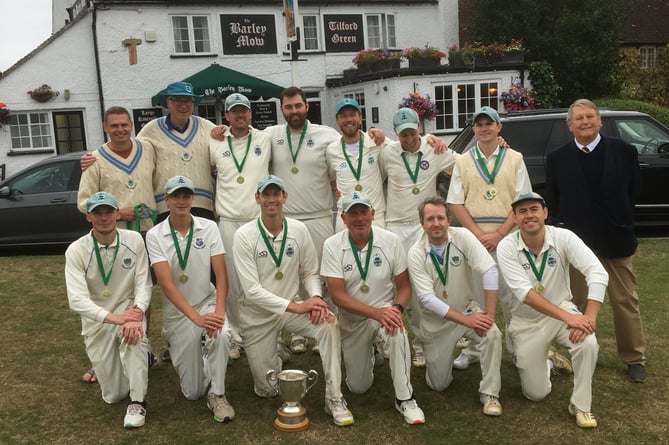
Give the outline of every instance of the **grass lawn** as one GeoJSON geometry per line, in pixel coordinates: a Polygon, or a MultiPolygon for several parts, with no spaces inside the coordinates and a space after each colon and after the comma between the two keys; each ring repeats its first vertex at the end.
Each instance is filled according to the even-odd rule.
{"type": "MultiPolygon", "coordinates": [[[[597,333],[600,351],[593,391],[593,411],[600,424],[596,430],[581,430],[566,410],[573,383],[568,375],[554,378],[552,394],[542,403],[533,403],[522,397],[518,375],[507,353],[503,358],[501,400],[505,413],[497,419],[482,415],[477,390],[481,370],[476,366],[455,373],[455,380],[446,391],[439,393],[430,390],[425,383],[424,371],[413,369],[412,378],[416,398],[426,415],[426,425],[412,426],[405,424],[393,407],[393,390],[387,365],[376,369],[376,380],[368,395],[356,396],[343,389],[350,408],[355,416],[355,425],[345,428],[335,427],[323,410],[324,383],[320,380],[303,401],[313,425],[302,433],[279,433],[272,426],[279,401],[259,399],[254,394],[245,355],[228,367],[226,395],[238,414],[233,423],[217,424],[207,409],[205,400],[187,401],[182,397],[172,365],[164,362],[150,372],[147,424],[142,429],[127,431],[121,426],[126,404],[108,405],[102,401],[98,385],[83,385],[78,378],[89,365],[80,333],[80,318],[68,309],[63,276],[64,258],[60,256],[30,256],[0,257],[0,300],[5,308],[0,316],[0,389],[0,444],[39,443],[51,444],[216,443],[252,444],[275,443],[364,444],[482,443],[509,444],[669,443],[669,404],[667,397],[669,386],[669,341],[666,330],[669,307],[669,239],[642,239],[635,260],[647,346],[649,380],[645,385],[628,382],[625,368],[617,356],[609,306],[605,304],[600,313],[597,333]]],[[[161,302],[154,290],[153,315],[150,337],[155,351],[162,351],[164,345],[160,337],[161,302]]],[[[322,368],[317,357],[308,352],[294,357],[284,368],[315,369],[322,375],[322,368]]]]}

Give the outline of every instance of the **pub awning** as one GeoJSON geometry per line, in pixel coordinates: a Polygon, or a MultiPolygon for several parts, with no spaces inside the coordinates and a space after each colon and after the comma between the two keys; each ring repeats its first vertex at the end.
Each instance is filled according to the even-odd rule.
{"type": "MultiPolygon", "coordinates": [[[[214,63],[212,65],[182,80],[193,85],[194,93],[205,97],[224,98],[233,93],[240,93],[251,99],[274,97],[278,97],[284,88],[275,84],[244,73],[233,70],[214,63]]],[[[151,101],[153,106],[162,105],[159,101],[161,94],[165,94],[165,88],[152,97],[151,101]]]]}

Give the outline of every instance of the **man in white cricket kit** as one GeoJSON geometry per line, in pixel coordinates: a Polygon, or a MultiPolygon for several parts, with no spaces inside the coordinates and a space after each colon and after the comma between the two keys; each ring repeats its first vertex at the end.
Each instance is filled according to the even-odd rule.
{"type": "Polygon", "coordinates": [[[124,420],[126,429],[144,426],[146,413],[145,400],[148,384],[148,356],[149,350],[144,313],[149,307],[151,295],[151,281],[144,241],[139,233],[117,228],[116,223],[119,216],[119,206],[113,195],[105,192],[99,192],[92,195],[86,202],[87,218],[93,227],[91,232],[72,243],[66,251],[65,279],[70,308],[82,317],[82,329],[87,353],[97,376],[105,403],[117,403],[129,395],[130,399],[124,420]]]}
{"type": "Polygon", "coordinates": [[[481,354],[481,365],[482,377],[479,387],[479,392],[484,414],[492,416],[502,415],[502,407],[499,401],[499,392],[501,388],[500,366],[502,353],[501,334],[494,321],[498,294],[498,272],[494,259],[470,231],[464,228],[450,227],[446,202],[442,197],[427,198],[418,208],[424,234],[409,250],[409,273],[414,290],[422,306],[420,329],[424,344],[427,365],[426,380],[429,387],[437,391],[445,390],[452,381],[453,356],[457,341],[463,336],[474,339],[481,354]],[[477,277],[482,277],[485,303],[483,308],[478,304],[479,299],[472,284],[474,270],[477,277]]]}
{"type": "Polygon", "coordinates": [[[592,397],[592,380],[596,366],[599,347],[595,336],[596,322],[608,282],[608,274],[595,255],[582,240],[569,230],[544,225],[548,214],[544,199],[535,192],[518,196],[512,204],[514,218],[520,230],[505,237],[497,246],[499,268],[514,296],[511,309],[512,316],[508,330],[515,347],[516,366],[520,375],[523,394],[532,401],[541,401],[551,392],[550,373],[546,358],[550,343],[554,340],[569,349],[573,365],[574,387],[568,408],[569,413],[575,416],[577,425],[582,428],[595,428],[598,422],[591,411],[592,397]],[[573,302],[569,284],[569,270],[570,264],[585,276],[588,285],[587,306],[583,315],[573,302]]]}
{"type": "Polygon", "coordinates": [[[341,392],[341,348],[338,324],[328,305],[322,298],[316,251],[306,225],[296,220],[284,217],[282,209],[288,197],[282,180],[276,176],[270,175],[260,180],[257,187],[256,200],[262,214],[236,231],[233,250],[236,260],[235,265],[244,292],[239,315],[242,338],[254,381],[254,392],[261,397],[274,397],[278,391],[267,382],[266,375],[268,370],[281,371],[282,363],[277,350],[277,335],[283,330],[315,338],[318,342],[326,382],[325,411],[333,416],[334,423],[339,426],[351,425],[354,421],[341,392]],[[308,295],[299,295],[300,282],[304,287],[308,295]]]}
{"type": "Polygon", "coordinates": [[[425,416],[413,397],[413,389],[410,382],[411,356],[407,333],[404,328],[402,315],[411,295],[407,266],[407,255],[396,235],[384,229],[372,227],[374,212],[370,198],[363,192],[354,192],[342,199],[342,217],[347,228],[327,239],[324,246],[321,273],[326,279],[332,299],[340,309],[338,315],[342,338],[342,350],[346,372],[346,384],[353,393],[363,394],[372,386],[374,378],[373,372],[374,360],[373,345],[378,338],[389,358],[395,396],[395,406],[408,424],[420,424],[425,422],[425,416]]]}
{"type": "Polygon", "coordinates": [[[230,343],[230,331],[225,317],[227,294],[227,280],[224,256],[225,252],[216,223],[207,219],[191,215],[190,211],[195,199],[195,186],[188,177],[176,176],[167,181],[165,188],[165,202],[169,210],[169,216],[147,233],[146,241],[153,268],[163,294],[163,337],[170,346],[171,361],[179,377],[181,391],[188,400],[197,400],[206,394],[208,387],[207,404],[215,420],[221,422],[233,420],[235,416],[234,410],[225,397],[225,381],[230,343]],[[212,269],[216,279],[216,287],[209,281],[212,269]]]}
{"type": "MultiPolygon", "coordinates": [[[[388,199],[386,205],[386,228],[400,237],[407,252],[422,234],[422,227],[416,210],[425,198],[435,195],[438,174],[442,171],[451,170],[459,154],[449,150],[437,154],[434,149],[428,142],[427,137],[421,137],[419,131],[419,118],[417,112],[409,108],[401,108],[394,113],[393,121],[394,131],[400,141],[391,144],[382,150],[379,157],[379,165],[382,173],[387,179],[387,193],[388,199]]],[[[415,337],[412,345],[414,349],[412,364],[417,367],[424,367],[423,341],[420,331],[420,304],[413,294],[407,309],[407,317],[415,337]]]]}

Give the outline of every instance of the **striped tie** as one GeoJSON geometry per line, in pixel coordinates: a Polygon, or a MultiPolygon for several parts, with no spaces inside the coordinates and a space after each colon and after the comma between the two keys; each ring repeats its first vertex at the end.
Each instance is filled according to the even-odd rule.
{"type": "Polygon", "coordinates": [[[581,149],[580,150],[584,153],[589,154],[590,152],[587,147],[588,146],[583,146],[579,148],[581,149]]]}

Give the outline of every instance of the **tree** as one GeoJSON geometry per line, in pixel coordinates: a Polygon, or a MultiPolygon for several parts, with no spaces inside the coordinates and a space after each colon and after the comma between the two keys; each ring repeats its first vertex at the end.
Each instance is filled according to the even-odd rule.
{"type": "Polygon", "coordinates": [[[513,38],[522,40],[529,53],[529,61],[546,61],[552,66],[556,80],[562,89],[561,103],[565,105],[580,97],[599,97],[615,92],[614,74],[628,9],[634,3],[623,0],[611,0],[604,2],[597,0],[508,0],[503,2],[496,0],[469,0],[472,4],[472,14],[469,29],[475,40],[487,43],[494,41],[509,41],[513,38]]]}

